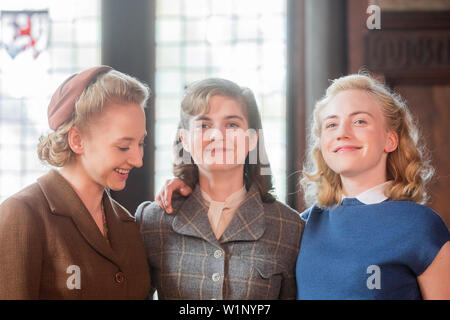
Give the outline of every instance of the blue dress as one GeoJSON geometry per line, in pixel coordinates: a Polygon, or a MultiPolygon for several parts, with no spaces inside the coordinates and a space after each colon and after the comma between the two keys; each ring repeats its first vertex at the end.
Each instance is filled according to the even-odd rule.
{"type": "Polygon", "coordinates": [[[306,222],[296,268],[298,299],[422,299],[417,279],[432,262],[442,246],[450,239],[449,230],[437,213],[427,207],[408,201],[384,201],[380,203],[367,205],[354,198],[346,198],[341,205],[322,209],[314,206],[304,212],[302,216],[306,222]]]}

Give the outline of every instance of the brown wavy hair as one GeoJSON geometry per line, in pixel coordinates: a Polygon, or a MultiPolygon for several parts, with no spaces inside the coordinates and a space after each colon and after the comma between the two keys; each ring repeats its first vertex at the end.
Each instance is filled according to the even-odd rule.
{"type": "Polygon", "coordinates": [[[195,82],[187,88],[183,99],[181,103],[180,118],[178,127],[178,131],[173,144],[173,148],[175,160],[173,166],[173,170],[174,176],[180,178],[193,189],[199,180],[198,169],[191,156],[187,151],[180,147],[182,143],[180,136],[180,131],[189,129],[189,122],[192,117],[208,113],[210,109],[209,100],[214,96],[223,96],[234,99],[242,106],[245,115],[250,129],[254,129],[259,133],[258,138],[257,147],[249,152],[246,158],[244,166],[244,180],[247,191],[253,183],[257,186],[263,202],[274,202],[275,198],[272,193],[273,189],[271,174],[262,174],[262,172],[270,173],[270,166],[264,145],[263,139],[261,118],[258,109],[254,95],[250,89],[239,86],[235,83],[226,79],[214,78],[207,79],[195,82]],[[258,159],[254,165],[250,163],[249,159],[258,159]]]}
{"type": "Polygon", "coordinates": [[[306,204],[310,205],[316,202],[320,208],[340,203],[343,194],[340,176],[327,165],[320,150],[320,137],[321,133],[320,114],[334,96],[341,91],[355,89],[364,91],[379,102],[386,122],[386,129],[396,132],[399,138],[398,147],[394,151],[389,153],[387,159],[387,179],[393,182],[385,188],[385,195],[392,200],[408,200],[419,203],[425,203],[427,199],[425,185],[432,178],[434,171],[430,164],[429,155],[421,145],[419,131],[406,104],[400,96],[392,92],[389,88],[366,73],[361,73],[341,77],[333,81],[328,88],[324,97],[316,103],[313,116],[313,124],[309,138],[308,156],[303,169],[303,177],[300,181],[303,189],[306,204]]]}

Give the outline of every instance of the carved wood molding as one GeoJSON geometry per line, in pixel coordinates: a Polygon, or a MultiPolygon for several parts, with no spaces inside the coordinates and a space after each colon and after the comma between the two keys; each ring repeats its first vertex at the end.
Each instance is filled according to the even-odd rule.
{"type": "MultiPolygon", "coordinates": [[[[431,19],[428,13],[397,13],[399,19],[395,19],[395,13],[390,13],[385,21],[382,14],[382,29],[368,32],[365,38],[365,64],[371,72],[383,74],[388,82],[392,84],[398,83],[437,84],[450,83],[450,26],[448,22],[438,24],[431,19]],[[413,28],[414,22],[411,17],[420,21],[417,28],[413,28]]],[[[442,11],[439,15],[441,19],[445,15],[442,11]]],[[[450,11],[447,16],[450,17],[450,11]]]]}

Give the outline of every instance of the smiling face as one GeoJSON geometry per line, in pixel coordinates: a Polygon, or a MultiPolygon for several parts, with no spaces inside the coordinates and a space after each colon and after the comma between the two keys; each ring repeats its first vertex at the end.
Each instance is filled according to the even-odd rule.
{"type": "Polygon", "coordinates": [[[320,138],[320,146],[323,157],[329,167],[343,178],[354,178],[373,182],[374,185],[386,181],[386,163],[388,153],[396,149],[398,140],[395,133],[386,129],[384,116],[379,102],[365,91],[352,89],[338,92],[320,112],[321,131],[320,138]]]}
{"type": "Polygon", "coordinates": [[[88,177],[95,183],[103,188],[105,187],[116,191],[121,190],[125,187],[129,172],[133,167],[142,167],[143,149],[143,144],[146,133],[145,115],[144,111],[140,105],[131,103],[108,102],[101,113],[95,117],[81,135],[80,142],[82,148],[79,153],[79,160],[88,177]]]}
{"type": "Polygon", "coordinates": [[[244,166],[245,159],[249,151],[255,147],[257,140],[256,135],[249,134],[249,127],[247,117],[240,103],[234,99],[229,97],[218,95],[210,97],[209,104],[210,109],[208,113],[192,117],[189,122],[189,130],[182,132],[181,137],[184,147],[191,155],[195,163],[201,171],[229,170],[233,168],[244,166]]]}

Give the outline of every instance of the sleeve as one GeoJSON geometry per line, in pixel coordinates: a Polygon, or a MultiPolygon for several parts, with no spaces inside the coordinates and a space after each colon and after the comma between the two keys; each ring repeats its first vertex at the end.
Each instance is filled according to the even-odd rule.
{"type": "MultiPolygon", "coordinates": [[[[143,230],[145,226],[144,225],[143,220],[145,219],[145,215],[144,212],[146,208],[152,204],[151,200],[141,203],[136,210],[135,217],[138,228],[141,233],[142,238],[146,252],[149,250],[148,246],[148,242],[146,238],[142,233],[143,230]]],[[[147,297],[147,300],[153,300],[155,297],[156,286],[155,282],[154,269],[151,264],[149,260],[148,259],[148,263],[150,271],[151,287],[149,291],[149,293],[147,297]]]]}
{"type": "Polygon", "coordinates": [[[283,238],[284,241],[289,242],[289,244],[292,248],[292,252],[288,253],[286,264],[287,269],[283,273],[283,277],[281,285],[281,289],[279,298],[283,300],[295,300],[297,295],[297,284],[295,275],[296,273],[296,263],[300,246],[305,223],[298,212],[294,211],[290,211],[295,213],[295,219],[292,224],[293,229],[290,230],[285,228],[284,235],[288,238],[283,238]]]}
{"type": "Polygon", "coordinates": [[[0,205],[0,299],[37,299],[39,296],[40,282],[43,257],[43,228],[38,216],[24,203],[13,198],[9,198],[0,205]]]}
{"type": "Polygon", "coordinates": [[[296,300],[297,290],[295,274],[295,269],[283,274],[283,277],[281,285],[281,289],[279,298],[282,300],[296,300]]]}
{"type": "Polygon", "coordinates": [[[413,238],[413,244],[410,248],[410,265],[416,275],[417,276],[421,275],[433,261],[440,250],[445,243],[450,240],[449,230],[444,222],[437,213],[427,208],[414,217],[416,230],[409,236],[413,238]]]}
{"type": "Polygon", "coordinates": [[[144,211],[147,206],[152,204],[152,202],[150,201],[146,201],[142,203],[141,203],[136,210],[135,215],[136,224],[137,224],[139,230],[142,232],[143,216],[144,211]]]}

